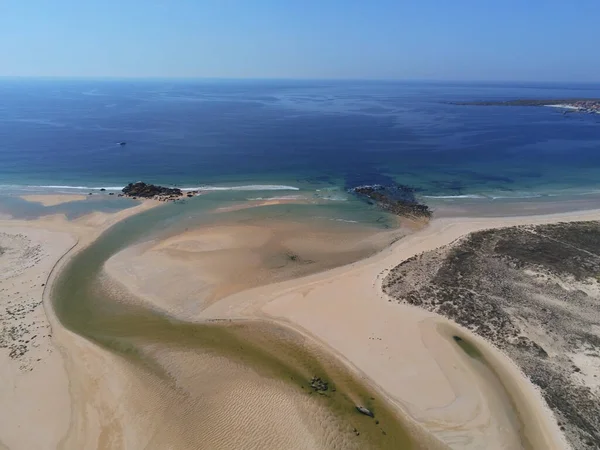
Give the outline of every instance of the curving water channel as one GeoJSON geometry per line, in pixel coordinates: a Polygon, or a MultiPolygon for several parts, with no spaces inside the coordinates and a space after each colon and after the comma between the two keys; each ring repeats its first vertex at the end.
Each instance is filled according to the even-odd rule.
{"type": "MultiPolygon", "coordinates": [[[[376,393],[362,382],[331,355],[324,352],[311,340],[280,325],[254,321],[233,322],[221,321],[194,323],[174,319],[135,302],[128,302],[108,289],[99,280],[104,263],[114,254],[132,244],[174,224],[177,217],[183,217],[188,213],[183,205],[165,205],[132,217],[117,224],[105,232],[97,241],[74,256],[62,270],[53,286],[52,299],[57,317],[66,328],[118,355],[159,380],[162,386],[174,393],[182,386],[177,374],[165,364],[164,353],[185,351],[196,358],[199,365],[206,356],[225,358],[230,362],[258,373],[266,382],[278,386],[283,384],[290,393],[301,396],[308,411],[326,409],[332,421],[318,425],[330,448],[352,448],[403,449],[422,448],[415,437],[414,427],[402,422],[400,416],[376,393]],[[329,381],[328,392],[316,392],[309,385],[313,375],[329,381]],[[358,403],[375,412],[375,419],[359,414],[355,408],[358,403]],[[160,358],[147,350],[149,346],[163,349],[160,358]]],[[[203,404],[204,396],[191,389],[185,394],[195,401],[187,403],[185,414],[195,414],[202,419],[209,407],[203,404]]],[[[191,441],[197,437],[205,442],[219,441],[219,426],[207,426],[207,430],[192,435],[191,441]]],[[[190,448],[204,448],[200,442],[190,442],[190,448]]]]}

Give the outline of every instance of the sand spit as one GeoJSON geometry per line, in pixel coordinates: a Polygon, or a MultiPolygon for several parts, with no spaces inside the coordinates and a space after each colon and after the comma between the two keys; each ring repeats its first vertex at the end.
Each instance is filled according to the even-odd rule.
{"type": "Polygon", "coordinates": [[[600,280],[600,222],[593,221],[517,227],[475,232],[449,245],[411,258],[393,269],[383,282],[385,291],[400,302],[415,305],[450,318],[492,342],[507,353],[542,391],[545,399],[554,412],[571,445],[577,450],[600,446],[600,280]]]}
{"type": "Polygon", "coordinates": [[[19,197],[27,201],[41,204],[44,206],[55,206],[60,204],[67,203],[75,201],[81,201],[86,199],[88,197],[86,195],[76,194],[34,194],[30,195],[24,195],[19,197]]]}
{"type": "Polygon", "coordinates": [[[404,238],[377,255],[354,264],[304,278],[252,289],[231,296],[217,302],[195,316],[199,320],[212,317],[265,317],[285,323],[315,337],[335,351],[356,370],[376,383],[396,405],[453,448],[518,448],[561,449],[567,447],[552,412],[547,409],[540,393],[511,360],[483,339],[429,311],[393,302],[380,290],[383,280],[389,269],[416,255],[445,245],[473,231],[522,224],[551,223],[574,220],[590,220],[600,218],[599,210],[575,214],[487,219],[462,218],[434,220],[427,228],[404,238]],[[472,341],[484,356],[485,365],[470,358],[451,337],[451,333],[437,331],[440,324],[472,341]],[[490,384],[486,374],[493,373],[497,381],[490,384]]]}

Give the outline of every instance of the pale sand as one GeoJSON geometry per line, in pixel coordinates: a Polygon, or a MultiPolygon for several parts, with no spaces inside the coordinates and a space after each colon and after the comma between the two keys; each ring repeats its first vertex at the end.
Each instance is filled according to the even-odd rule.
{"type": "Polygon", "coordinates": [[[2,406],[0,410],[0,440],[7,448],[39,449],[56,447],[68,425],[70,408],[67,379],[61,356],[52,343],[50,325],[41,303],[44,287],[51,269],[58,259],[76,243],[75,239],[66,233],[29,228],[25,225],[17,227],[0,226],[0,285],[0,384],[0,395],[2,406]]]}
{"type": "MultiPolygon", "coordinates": [[[[29,450],[59,448],[75,418],[85,414],[72,406],[81,400],[74,394],[77,383],[88,385],[88,378],[81,376],[84,361],[99,353],[99,349],[80,338],[67,332],[57,323],[47,296],[48,277],[56,263],[71,249],[75,250],[92,242],[106,228],[124,218],[152,207],[153,203],[149,202],[114,214],[94,213],[69,222],[63,215],[47,216],[33,221],[13,220],[0,220],[0,326],[0,397],[2,401],[0,412],[0,448],[29,450]]],[[[103,351],[94,370],[104,367],[109,356],[103,351]]],[[[84,438],[91,442],[99,437],[91,433],[84,438]]],[[[65,448],[87,448],[83,444],[65,448]]]]}
{"type": "MultiPolygon", "coordinates": [[[[389,303],[381,291],[382,273],[410,256],[444,245],[471,231],[518,224],[555,222],[563,220],[594,220],[600,218],[600,211],[588,213],[505,219],[447,219],[435,221],[426,229],[401,240],[388,249],[366,260],[311,276],[243,291],[220,300],[204,309],[188,311],[186,304],[178,310],[179,316],[201,320],[209,318],[258,318],[279,321],[315,337],[332,349],[352,368],[367,376],[401,408],[455,448],[516,448],[515,420],[506,406],[507,399],[485,368],[475,366],[449,342],[448,333],[437,329],[437,323],[446,324],[453,331],[456,327],[426,311],[389,303]]],[[[63,398],[68,388],[70,407],[57,408],[52,399],[39,401],[40,392],[15,389],[12,400],[23,412],[21,423],[13,418],[14,410],[3,408],[0,423],[0,443],[11,449],[60,448],[185,448],[190,446],[190,438],[196,438],[193,425],[200,418],[184,415],[186,398],[178,399],[148,375],[115,356],[59,327],[49,306],[47,289],[44,298],[48,319],[54,331],[48,347],[60,349],[65,363],[55,360],[53,374],[43,362],[59,354],[55,351],[30,372],[46,395],[63,398]],[[31,423],[32,411],[37,408],[45,412],[39,422],[31,423]]],[[[563,448],[560,434],[539,395],[511,362],[482,340],[462,330],[481,348],[515,401],[526,426],[525,430],[535,449],[563,448]]],[[[111,215],[98,212],[69,223],[63,216],[52,216],[33,221],[0,221],[2,232],[9,234],[29,229],[33,238],[43,239],[43,249],[58,241],[52,252],[55,261],[77,238],[79,249],[91,242],[106,228],[121,219],[152,205],[146,204],[111,215]],[[55,237],[36,235],[42,231],[55,237]]],[[[266,433],[272,442],[258,442],[264,448],[316,448],[324,444],[315,441],[305,414],[298,414],[293,397],[281,397],[281,390],[273,399],[295,419],[277,422],[278,417],[270,417],[265,423],[284,426],[284,434],[266,433]]],[[[240,392],[233,390],[214,399],[216,404],[247,399],[243,394],[261,388],[260,381],[247,374],[243,378],[251,383],[240,392]]],[[[188,367],[170,351],[163,356],[176,359],[170,366],[185,385],[201,367],[188,367]]],[[[7,378],[2,385],[15,386],[25,382],[27,374],[15,370],[15,361],[7,360],[7,378]]],[[[225,248],[233,241],[226,235],[203,241],[206,248],[225,248]]],[[[231,368],[232,379],[238,379],[244,368],[231,368]]],[[[218,443],[226,447],[240,445],[232,432],[232,442],[218,443]]],[[[257,409],[266,413],[274,403],[267,402],[257,409]]],[[[247,429],[260,429],[261,423],[245,423],[247,429]]],[[[223,361],[213,361],[215,370],[225,365],[223,361]]],[[[160,357],[162,349],[148,348],[160,357]]],[[[33,273],[27,280],[37,280],[37,274],[33,273]]]]}
{"type": "Polygon", "coordinates": [[[89,196],[78,194],[34,194],[30,195],[24,195],[19,197],[27,201],[41,204],[44,206],[53,206],[69,202],[85,200],[89,196]]]}
{"type": "Polygon", "coordinates": [[[306,224],[267,219],[241,223],[222,223],[216,226],[208,226],[190,230],[168,238],[139,244],[125,249],[109,259],[104,268],[108,275],[141,297],[149,300],[152,305],[177,316],[185,317],[198,313],[212,303],[231,294],[257,286],[315,273],[361,259],[377,252],[405,233],[401,230],[383,232],[361,227],[306,224]]]}
{"type": "Polygon", "coordinates": [[[298,197],[291,197],[287,198],[283,197],[282,198],[259,200],[252,200],[245,202],[229,206],[217,208],[214,212],[221,213],[225,212],[229,212],[259,207],[268,206],[290,204],[302,204],[317,203],[313,200],[310,200],[306,198],[298,197]]]}
{"type": "Polygon", "coordinates": [[[587,212],[515,218],[471,219],[467,218],[434,220],[429,227],[399,241],[390,248],[371,258],[348,266],[300,279],[252,289],[221,300],[193,317],[198,320],[218,317],[239,318],[256,317],[282,321],[314,336],[333,349],[351,365],[377,384],[399,407],[454,448],[520,448],[519,432],[524,433],[534,449],[566,448],[564,440],[551,413],[545,406],[540,394],[509,359],[483,340],[438,316],[422,310],[389,302],[380,287],[385,272],[411,256],[445,245],[466,234],[478,230],[516,225],[600,219],[600,211],[587,212]],[[510,397],[485,375],[485,368],[477,368],[451,343],[446,334],[435,331],[435,324],[443,324],[475,341],[500,378],[510,397]],[[521,431],[512,409],[498,406],[506,405],[508,400],[515,403],[524,427],[521,431]]]}
{"type": "MultiPolygon", "coordinates": [[[[207,448],[307,448],[331,448],[327,434],[313,432],[325,426],[336,428],[334,419],[325,407],[315,409],[314,403],[284,383],[275,386],[251,370],[223,359],[200,354],[145,346],[147,350],[177,378],[177,386],[165,385],[164,381],[66,330],[57,322],[49,303],[49,289],[44,295],[48,323],[52,326],[53,336],[45,342],[53,351],[56,375],[40,364],[34,368],[36,389],[13,391],[10,405],[17,405],[18,417],[13,409],[3,407],[0,419],[0,447],[13,449],[62,448],[69,449],[196,448],[199,442],[204,442],[207,448]],[[205,410],[198,410],[199,399],[215,413],[207,414],[205,410]],[[45,396],[38,395],[39,390],[46,392],[45,396]]],[[[61,259],[50,276],[49,285],[75,252],[85,247],[109,226],[124,218],[153,206],[150,201],[138,207],[115,214],[94,213],[71,222],[60,216],[50,216],[34,221],[7,221],[0,223],[0,228],[8,233],[26,232],[60,233],[70,243],[80,242],[68,256],[61,259]]],[[[25,376],[14,368],[15,361],[8,361],[6,386],[18,385],[25,376]]],[[[352,442],[342,443],[343,448],[357,448],[354,435],[350,432],[352,442]]],[[[68,248],[55,248],[54,261],[68,248]]],[[[55,240],[54,236],[42,243],[47,247],[55,240]]]]}

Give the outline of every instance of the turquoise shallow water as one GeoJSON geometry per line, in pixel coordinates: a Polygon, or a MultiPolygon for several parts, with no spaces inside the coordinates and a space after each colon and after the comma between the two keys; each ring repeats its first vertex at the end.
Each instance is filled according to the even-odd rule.
{"type": "Polygon", "coordinates": [[[95,211],[111,213],[137,205],[140,202],[125,198],[112,198],[108,196],[98,196],[79,201],[75,201],[51,206],[45,206],[39,203],[26,201],[15,195],[0,195],[0,214],[3,213],[17,219],[33,219],[48,215],[63,214],[70,220],[72,220],[95,211]]]}

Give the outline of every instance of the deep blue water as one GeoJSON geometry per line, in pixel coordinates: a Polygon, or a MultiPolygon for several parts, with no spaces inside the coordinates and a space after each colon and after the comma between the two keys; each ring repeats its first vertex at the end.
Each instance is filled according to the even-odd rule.
{"type": "Polygon", "coordinates": [[[0,81],[0,186],[119,186],[138,180],[183,186],[269,184],[316,188],[330,186],[344,187],[392,180],[420,188],[423,195],[523,195],[563,191],[584,192],[600,189],[600,115],[567,114],[550,107],[508,107],[454,106],[443,102],[497,99],[583,97],[600,97],[600,85],[490,84],[398,82],[271,81],[117,81],[15,80],[5,79],[0,81]],[[126,147],[115,144],[126,140],[126,147]]]}

